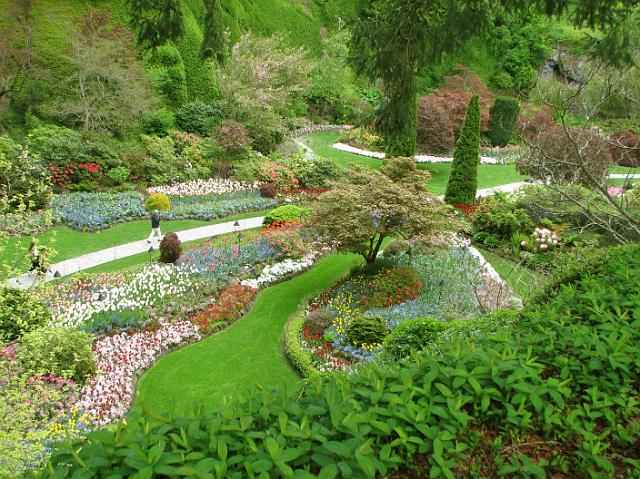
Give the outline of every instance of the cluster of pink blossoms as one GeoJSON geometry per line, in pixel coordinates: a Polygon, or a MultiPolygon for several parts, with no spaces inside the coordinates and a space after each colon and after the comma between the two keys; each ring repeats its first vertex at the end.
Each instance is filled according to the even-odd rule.
{"type": "Polygon", "coordinates": [[[80,399],[76,405],[78,409],[95,417],[98,425],[102,426],[121,418],[128,410],[135,392],[135,381],[138,373],[149,367],[163,354],[169,350],[182,344],[200,339],[198,328],[188,321],[164,323],[156,330],[139,332],[132,334],[123,333],[102,338],[94,343],[94,353],[98,361],[98,373],[82,389],[80,399]]]}

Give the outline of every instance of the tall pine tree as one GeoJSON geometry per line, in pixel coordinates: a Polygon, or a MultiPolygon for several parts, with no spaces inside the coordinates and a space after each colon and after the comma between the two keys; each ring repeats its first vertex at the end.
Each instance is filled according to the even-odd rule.
{"type": "Polygon", "coordinates": [[[200,51],[200,54],[203,59],[210,58],[214,58],[221,65],[224,63],[226,50],[225,39],[225,27],[222,18],[222,8],[219,0],[212,0],[207,6],[206,15],[205,15],[203,32],[204,36],[200,51]]]}
{"type": "Polygon", "coordinates": [[[477,186],[477,172],[479,161],[480,131],[480,107],[478,95],[473,95],[469,103],[464,121],[461,128],[460,135],[456,143],[455,151],[445,195],[445,201],[450,204],[457,204],[470,205],[475,203],[477,186]]]}

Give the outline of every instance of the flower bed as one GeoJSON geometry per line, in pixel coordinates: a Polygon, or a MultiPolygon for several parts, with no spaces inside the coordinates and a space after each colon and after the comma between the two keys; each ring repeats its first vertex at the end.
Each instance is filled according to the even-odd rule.
{"type": "Polygon", "coordinates": [[[198,330],[190,321],[165,323],[155,330],[139,332],[132,334],[123,333],[105,337],[94,344],[94,352],[98,359],[98,374],[91,379],[83,388],[76,407],[95,418],[96,424],[102,426],[121,418],[128,410],[135,392],[135,383],[138,374],[149,367],[162,355],[173,348],[201,339],[198,330]]]}
{"type": "Polygon", "coordinates": [[[142,194],[135,192],[127,192],[123,193],[72,193],[55,196],[52,202],[52,216],[54,221],[64,223],[77,229],[96,230],[107,228],[113,224],[148,215],[144,208],[142,194]]]}
{"type": "Polygon", "coordinates": [[[257,188],[256,184],[241,182],[225,179],[217,179],[204,179],[189,181],[181,183],[177,183],[170,185],[153,187],[146,189],[149,195],[156,193],[164,193],[168,195],[181,197],[186,196],[197,196],[230,193],[242,191],[253,190],[257,188]]]}
{"type": "Polygon", "coordinates": [[[200,331],[205,334],[209,334],[218,330],[222,329],[240,318],[244,311],[254,299],[256,294],[256,290],[250,286],[244,285],[230,285],[221,292],[215,304],[205,310],[198,313],[190,319],[191,323],[197,326],[200,331]]]}
{"type": "Polygon", "coordinates": [[[260,275],[256,279],[243,280],[241,284],[247,286],[257,289],[267,284],[271,284],[281,280],[284,278],[296,273],[306,270],[314,264],[315,254],[311,253],[299,260],[290,259],[288,258],[273,265],[269,265],[265,266],[260,275]]]}
{"type": "Polygon", "coordinates": [[[254,190],[212,195],[193,196],[171,197],[172,209],[170,212],[163,215],[165,219],[197,219],[206,220],[215,219],[244,212],[268,209],[277,205],[277,201],[271,198],[264,198],[260,196],[260,193],[254,190]]]}

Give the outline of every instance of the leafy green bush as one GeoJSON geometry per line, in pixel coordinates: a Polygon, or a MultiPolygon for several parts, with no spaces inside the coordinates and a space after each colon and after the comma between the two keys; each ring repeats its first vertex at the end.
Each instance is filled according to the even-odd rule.
{"type": "Polygon", "coordinates": [[[185,131],[193,133],[204,134],[211,128],[213,120],[218,121],[222,118],[222,112],[210,105],[200,100],[196,100],[182,106],[176,113],[177,124],[185,131]]]}
{"type": "Polygon", "coordinates": [[[517,206],[503,194],[496,194],[482,199],[471,217],[474,233],[477,234],[481,232],[488,233],[504,240],[512,237],[514,233],[519,232],[527,234],[532,231],[533,225],[530,218],[525,210],[517,206]]]}
{"type": "Polygon", "coordinates": [[[408,356],[413,351],[421,351],[426,345],[437,340],[441,332],[447,328],[446,323],[430,318],[419,318],[405,321],[396,327],[384,340],[384,354],[392,359],[397,360],[408,356]]]}
{"type": "Polygon", "coordinates": [[[31,211],[42,209],[47,206],[52,197],[52,186],[50,174],[30,152],[6,137],[0,137],[0,213],[18,212],[25,208],[31,211]]]}
{"type": "Polygon", "coordinates": [[[46,306],[32,295],[27,292],[21,290],[8,288],[2,288],[0,291],[0,341],[5,342],[9,342],[21,338],[24,334],[28,333],[45,325],[51,318],[49,310],[46,306]]]}
{"type": "Polygon", "coordinates": [[[145,203],[145,207],[147,211],[159,211],[166,212],[170,211],[171,207],[171,203],[169,197],[164,193],[154,193],[148,197],[145,203]]]}
{"type": "Polygon", "coordinates": [[[153,54],[152,61],[153,66],[152,70],[158,78],[159,88],[173,108],[178,108],[184,104],[187,100],[186,76],[184,63],[179,51],[173,45],[163,45],[156,48],[153,54]]]}
{"type": "Polygon", "coordinates": [[[445,201],[450,204],[459,204],[470,205],[475,203],[477,186],[477,169],[479,162],[480,120],[480,107],[478,95],[474,95],[470,100],[467,111],[454,152],[454,158],[451,167],[451,171],[445,194],[445,201]]]}
{"type": "Polygon", "coordinates": [[[311,159],[306,158],[302,155],[293,155],[286,160],[286,164],[294,173],[299,180],[302,187],[309,188],[325,188],[329,182],[339,180],[343,173],[342,170],[335,160],[316,156],[311,159]]]}
{"type": "Polygon", "coordinates": [[[219,409],[184,418],[151,416],[128,418],[127,423],[56,446],[51,462],[52,469],[36,473],[39,477],[60,478],[80,474],[88,468],[98,477],[116,473],[126,477],[146,469],[148,475],[177,468],[195,468],[204,461],[230,477],[263,474],[275,477],[313,472],[322,477],[455,477],[460,470],[472,470],[479,476],[517,475],[527,477],[546,477],[569,473],[576,477],[632,477],[637,471],[637,418],[640,412],[637,384],[640,371],[640,245],[609,250],[610,261],[590,263],[578,281],[564,285],[552,301],[539,303],[519,315],[510,329],[500,329],[490,335],[452,336],[450,341],[442,341],[439,354],[422,355],[399,365],[373,364],[348,375],[333,375],[321,382],[313,382],[302,397],[279,390],[259,391],[219,409]],[[154,461],[134,460],[142,451],[146,458],[154,450],[154,461]]]}
{"type": "Polygon", "coordinates": [[[18,360],[24,369],[34,374],[45,375],[51,374],[67,378],[82,383],[96,371],[96,362],[92,352],[93,339],[91,335],[84,331],[61,328],[43,329],[30,332],[22,337],[17,354],[18,360]]]}
{"type": "Polygon", "coordinates": [[[387,244],[384,249],[384,256],[395,256],[400,255],[405,253],[409,250],[410,246],[406,240],[400,239],[396,239],[387,244]]]}
{"type": "Polygon", "coordinates": [[[359,347],[366,345],[370,346],[382,344],[385,339],[389,334],[389,329],[383,319],[378,316],[370,316],[360,315],[350,319],[346,332],[346,338],[350,343],[359,347]]]}
{"type": "Polygon", "coordinates": [[[283,205],[271,211],[265,215],[263,222],[264,225],[269,225],[273,223],[278,223],[294,221],[298,221],[305,215],[309,213],[308,208],[306,208],[294,205],[283,205]]]}
{"type": "Polygon", "coordinates": [[[111,178],[116,185],[121,185],[128,180],[131,174],[131,170],[123,166],[119,166],[108,171],[107,174],[108,177],[111,178]]]}
{"type": "Polygon", "coordinates": [[[506,146],[511,140],[518,117],[520,109],[519,103],[517,99],[512,97],[497,97],[490,109],[490,127],[489,136],[493,146],[506,146]]]}
{"type": "Polygon", "coordinates": [[[141,122],[141,126],[143,133],[150,135],[164,136],[170,133],[175,126],[176,122],[175,116],[171,111],[165,108],[160,108],[151,111],[145,115],[141,122]]]}
{"type": "Polygon", "coordinates": [[[46,125],[37,128],[31,131],[28,136],[28,143],[29,149],[41,159],[44,164],[50,164],[61,167],[65,167],[70,164],[83,162],[88,160],[87,151],[87,146],[84,142],[80,133],[70,129],[53,125],[46,125]]]}

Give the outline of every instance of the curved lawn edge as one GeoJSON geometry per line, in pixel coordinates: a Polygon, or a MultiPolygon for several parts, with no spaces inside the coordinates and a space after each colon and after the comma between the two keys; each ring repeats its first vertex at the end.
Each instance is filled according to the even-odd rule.
{"type": "Polygon", "coordinates": [[[259,292],[251,309],[246,315],[224,331],[165,356],[143,375],[138,384],[133,410],[145,408],[151,411],[162,413],[172,410],[179,414],[190,414],[197,403],[207,407],[224,405],[225,398],[249,390],[255,390],[259,385],[295,388],[300,386],[301,380],[282,353],[281,340],[285,324],[298,309],[302,301],[327,289],[344,276],[361,257],[353,254],[332,254],[322,259],[310,270],[290,280],[267,288],[259,292]]]}

